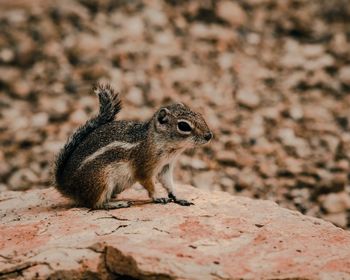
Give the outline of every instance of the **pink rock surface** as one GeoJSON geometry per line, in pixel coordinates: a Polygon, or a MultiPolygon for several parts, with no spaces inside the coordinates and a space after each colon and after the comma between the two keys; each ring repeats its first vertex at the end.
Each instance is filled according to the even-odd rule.
{"type": "Polygon", "coordinates": [[[5,192],[0,194],[0,279],[47,279],[116,279],[123,274],[138,279],[314,279],[350,279],[350,233],[322,220],[306,216],[296,212],[284,209],[272,202],[231,196],[221,192],[210,193],[188,186],[178,186],[178,193],[196,203],[190,207],[182,207],[172,203],[165,205],[148,203],[145,191],[138,187],[126,192],[121,196],[138,202],[128,209],[90,211],[85,208],[74,208],[71,202],[63,198],[52,188],[44,190],[33,190],[25,192],[5,192]]]}

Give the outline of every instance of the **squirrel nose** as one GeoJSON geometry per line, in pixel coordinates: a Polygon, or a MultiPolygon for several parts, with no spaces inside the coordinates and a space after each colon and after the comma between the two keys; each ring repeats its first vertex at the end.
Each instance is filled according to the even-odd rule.
{"type": "Polygon", "coordinates": [[[204,139],[207,141],[211,140],[213,136],[212,132],[209,132],[204,135],[204,139]]]}

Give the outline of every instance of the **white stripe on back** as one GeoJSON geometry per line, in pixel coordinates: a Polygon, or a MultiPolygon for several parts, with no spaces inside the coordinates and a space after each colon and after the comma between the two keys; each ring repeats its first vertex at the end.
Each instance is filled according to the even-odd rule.
{"type": "Polygon", "coordinates": [[[99,149],[92,154],[85,158],[82,162],[79,168],[81,168],[86,164],[91,161],[105,153],[113,149],[118,148],[126,150],[129,150],[139,145],[139,143],[132,143],[117,141],[113,141],[115,142],[112,142],[106,146],[99,149]]]}

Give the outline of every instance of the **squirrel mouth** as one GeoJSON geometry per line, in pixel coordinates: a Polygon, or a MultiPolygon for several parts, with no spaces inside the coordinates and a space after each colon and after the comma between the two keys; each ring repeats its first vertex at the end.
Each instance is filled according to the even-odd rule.
{"type": "Polygon", "coordinates": [[[207,144],[212,140],[207,140],[203,138],[196,138],[194,142],[196,146],[197,145],[203,145],[207,144]]]}

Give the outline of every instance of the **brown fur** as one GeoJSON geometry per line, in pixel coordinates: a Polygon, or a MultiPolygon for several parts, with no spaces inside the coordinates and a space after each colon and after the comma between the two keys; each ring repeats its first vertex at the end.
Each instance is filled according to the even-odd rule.
{"type": "MultiPolygon", "coordinates": [[[[60,176],[57,185],[58,190],[63,194],[73,199],[82,205],[94,208],[102,208],[107,207],[112,194],[117,194],[138,181],[146,188],[150,196],[155,202],[159,201],[156,196],[154,184],[157,176],[164,176],[162,181],[172,200],[183,205],[190,205],[186,200],[177,200],[172,187],[172,168],[168,167],[185,148],[200,145],[208,142],[212,135],[202,116],[192,111],[185,105],[177,103],[159,109],[149,121],[144,122],[122,121],[115,121],[112,117],[107,121],[99,122],[99,115],[93,120],[97,120],[92,124],[102,123],[93,127],[89,126],[89,122],[74,134],[65,147],[70,147],[69,154],[64,151],[60,151],[65,161],[56,165],[61,169],[55,172],[60,176]],[[184,120],[191,125],[191,132],[183,132],[179,127],[180,120],[184,120]]],[[[103,95],[103,105],[100,109],[107,116],[109,111],[120,112],[120,101],[110,87],[101,86],[100,90],[109,90],[107,94],[103,95]]],[[[163,197],[160,201],[167,202],[163,197]]]]}

